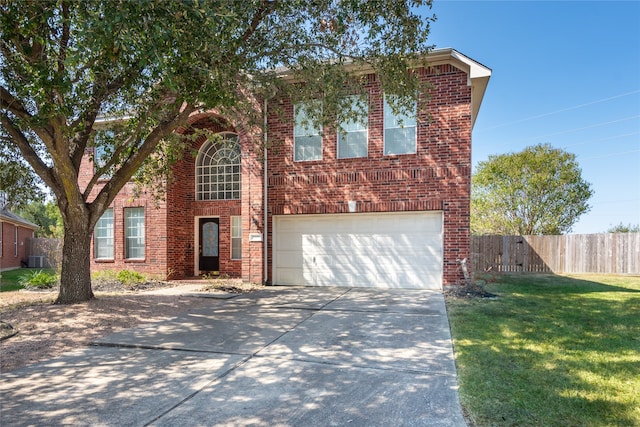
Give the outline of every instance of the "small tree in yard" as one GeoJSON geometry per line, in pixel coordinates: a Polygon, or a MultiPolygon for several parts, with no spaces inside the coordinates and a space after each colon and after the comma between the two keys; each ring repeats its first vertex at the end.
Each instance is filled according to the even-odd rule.
{"type": "Polygon", "coordinates": [[[582,179],[581,172],[573,154],[554,148],[547,144],[542,144],[526,148],[523,152],[489,156],[488,161],[480,162],[472,179],[471,212],[471,229],[473,234],[492,234],[513,235],[562,234],[568,232],[582,214],[588,212],[590,208],[587,202],[593,193],[589,183],[582,179]]]}
{"type": "Polygon", "coordinates": [[[0,5],[0,143],[18,152],[54,194],[65,227],[59,303],[75,303],[93,298],[90,279],[90,241],[95,224],[123,186],[150,159],[174,159],[171,134],[185,123],[192,112],[202,109],[214,109],[224,116],[246,120],[257,115],[260,97],[280,95],[311,103],[315,96],[324,100],[323,116],[313,120],[327,121],[347,108],[344,95],[358,90],[361,77],[357,73],[358,66],[367,66],[379,75],[383,90],[400,96],[397,108],[406,111],[421,88],[419,77],[406,71],[428,52],[427,38],[432,18],[423,18],[414,7],[431,6],[431,2],[387,0],[366,2],[245,0],[241,1],[40,0],[3,0],[0,5]],[[89,147],[96,147],[95,153],[107,153],[86,189],[77,184],[81,160],[89,147]],[[118,128],[99,135],[96,124],[99,117],[126,118],[118,128]],[[286,86],[277,71],[285,68],[291,80],[306,84],[286,86]],[[347,61],[357,67],[344,67],[347,61]]]}

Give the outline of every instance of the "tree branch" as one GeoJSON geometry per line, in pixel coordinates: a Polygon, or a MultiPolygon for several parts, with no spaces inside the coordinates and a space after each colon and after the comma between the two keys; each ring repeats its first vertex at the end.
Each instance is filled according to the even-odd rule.
{"type": "Polygon", "coordinates": [[[33,126],[33,116],[29,113],[21,102],[21,101],[16,98],[4,87],[0,85],[0,109],[5,109],[20,119],[30,123],[29,125],[47,147],[51,147],[54,140],[53,131],[48,127],[33,126]]]}
{"type": "Polygon", "coordinates": [[[259,25],[268,14],[272,12],[275,5],[277,1],[265,0],[262,3],[262,7],[258,10],[256,14],[253,18],[249,26],[245,31],[242,37],[242,42],[246,43],[250,37],[254,34],[256,30],[259,25]]]}
{"type": "Polygon", "coordinates": [[[67,2],[62,2],[62,33],[60,39],[59,45],[58,64],[58,72],[61,76],[65,71],[65,63],[68,45],[70,37],[69,16],[69,6],[67,2]]]}
{"type": "MultiPolygon", "coordinates": [[[[153,153],[161,139],[173,132],[175,128],[185,123],[190,115],[196,108],[190,104],[184,105],[180,102],[176,102],[172,110],[167,114],[167,118],[158,125],[154,129],[136,151],[126,161],[116,172],[100,191],[94,200],[91,205],[92,215],[98,212],[102,212],[104,207],[109,205],[123,186],[128,182],[133,175],[147,158],[153,153]]],[[[87,198],[89,193],[85,190],[84,198],[87,198]]]]}
{"type": "Polygon", "coordinates": [[[54,189],[55,180],[51,172],[51,170],[42,160],[30,144],[28,139],[6,114],[4,112],[0,114],[0,122],[7,132],[11,142],[17,146],[24,158],[33,168],[36,172],[50,188],[54,189]]]}
{"type": "Polygon", "coordinates": [[[93,129],[94,124],[104,100],[117,91],[126,83],[126,78],[121,75],[107,83],[104,79],[96,83],[93,87],[93,93],[89,104],[83,113],[74,121],[70,125],[71,130],[80,128],[80,131],[75,134],[71,141],[74,148],[70,154],[75,167],[79,168],[87,146],[87,142],[93,129]]]}

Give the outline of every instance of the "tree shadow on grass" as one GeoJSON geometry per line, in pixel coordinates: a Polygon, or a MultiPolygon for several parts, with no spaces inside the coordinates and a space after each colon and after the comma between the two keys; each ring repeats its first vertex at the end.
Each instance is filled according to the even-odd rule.
{"type": "Polygon", "coordinates": [[[449,311],[460,378],[462,400],[474,420],[482,425],[636,425],[640,423],[638,388],[640,383],[640,296],[635,284],[612,284],[560,276],[509,275],[500,277],[497,283],[487,286],[490,291],[500,295],[497,300],[449,301],[449,311]]]}

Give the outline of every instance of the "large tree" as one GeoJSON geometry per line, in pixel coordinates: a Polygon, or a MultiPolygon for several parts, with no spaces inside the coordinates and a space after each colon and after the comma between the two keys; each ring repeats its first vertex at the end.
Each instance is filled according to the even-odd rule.
{"type": "Polygon", "coordinates": [[[479,163],[472,179],[471,218],[471,229],[474,234],[529,235],[550,234],[562,234],[570,231],[572,227],[581,215],[589,211],[588,201],[593,193],[590,184],[583,179],[575,155],[545,144],[525,148],[522,152],[488,156],[488,160],[479,163]]]}
{"type": "Polygon", "coordinates": [[[0,130],[2,139],[17,149],[55,195],[64,223],[64,243],[59,303],[73,303],[93,298],[90,281],[90,242],[94,225],[125,183],[131,179],[146,159],[162,157],[167,151],[173,130],[184,124],[191,113],[200,109],[215,109],[225,116],[250,120],[261,103],[256,100],[280,94],[306,100],[321,96],[326,106],[319,120],[328,120],[330,115],[340,113],[342,95],[358,90],[358,69],[366,66],[378,73],[384,90],[399,95],[398,109],[411,104],[402,100],[417,94],[420,84],[417,76],[407,72],[428,50],[427,38],[432,17],[422,17],[416,7],[430,8],[432,1],[248,0],[244,1],[152,0],[3,0],[0,4],[0,130]],[[87,188],[78,185],[80,163],[89,146],[104,144],[99,151],[107,154],[87,188]],[[97,138],[98,123],[109,117],[123,119],[116,132],[106,132],[97,138]],[[105,185],[97,187],[99,177],[110,176],[105,185]],[[305,83],[285,86],[284,81],[305,83]],[[90,193],[97,188],[97,196],[90,198],[90,193]]]}

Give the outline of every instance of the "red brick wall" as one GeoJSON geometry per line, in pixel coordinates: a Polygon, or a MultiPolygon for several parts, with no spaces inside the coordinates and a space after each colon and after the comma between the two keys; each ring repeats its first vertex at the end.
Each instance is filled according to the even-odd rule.
{"type": "MultiPolygon", "coordinates": [[[[124,186],[109,207],[113,209],[114,219],[114,259],[95,259],[94,243],[92,239],[91,251],[92,257],[91,266],[92,270],[112,270],[117,271],[125,269],[138,271],[163,280],[167,275],[169,268],[166,255],[167,251],[166,224],[166,203],[161,200],[157,200],[150,194],[145,193],[138,195],[134,184],[130,183],[124,186]],[[125,208],[140,208],[144,208],[145,222],[145,259],[125,259],[125,248],[124,243],[125,237],[124,222],[125,208]]],[[[79,183],[81,188],[85,187],[93,175],[93,164],[86,155],[82,161],[79,173],[79,183]]],[[[91,194],[89,200],[96,196],[102,184],[98,182],[91,194]]]]}
{"type": "MultiPolygon", "coordinates": [[[[275,114],[269,117],[269,222],[273,214],[347,213],[347,200],[357,200],[359,212],[423,211],[428,210],[442,211],[444,218],[444,281],[447,285],[463,277],[457,260],[469,257],[469,208],[471,165],[471,89],[467,84],[467,74],[449,65],[442,65],[435,69],[421,70],[421,76],[432,84],[431,94],[417,128],[417,154],[385,156],[383,152],[383,95],[374,76],[370,76],[367,86],[370,98],[368,156],[364,158],[337,159],[336,133],[326,129],[323,139],[323,157],[321,161],[293,162],[293,109],[291,103],[284,102],[286,121],[275,114]]],[[[249,241],[249,233],[263,233],[263,174],[259,133],[238,123],[228,124],[211,122],[209,114],[201,114],[192,118],[191,125],[216,131],[233,131],[240,135],[242,158],[242,199],[231,201],[195,201],[195,151],[206,141],[204,137],[194,141],[174,170],[174,181],[170,184],[166,202],[156,206],[154,201],[145,197],[132,201],[131,188],[126,188],[113,203],[115,219],[115,259],[109,262],[92,263],[94,268],[131,269],[178,278],[193,276],[196,272],[196,217],[218,217],[220,221],[220,272],[252,282],[263,282],[263,243],[249,241]],[[124,261],[123,207],[145,206],[147,240],[145,261],[124,261]],[[230,260],[230,216],[242,215],[242,260],[230,260]]],[[[92,174],[91,164],[85,158],[80,179],[88,180],[92,174]]]]}
{"type": "Polygon", "coordinates": [[[198,250],[195,246],[196,218],[203,217],[219,217],[219,234],[220,273],[257,283],[262,282],[262,245],[249,242],[249,233],[261,232],[262,226],[262,164],[258,161],[255,151],[258,147],[259,137],[240,125],[235,128],[229,124],[214,123],[206,114],[192,120],[191,127],[206,128],[214,132],[234,132],[239,135],[241,147],[241,200],[197,201],[195,191],[195,152],[200,149],[207,139],[203,136],[192,143],[174,169],[174,180],[168,193],[168,235],[169,247],[168,256],[172,277],[190,277],[197,273],[195,269],[198,250]],[[242,216],[242,260],[231,259],[231,216],[242,216]]]}
{"type": "MultiPolygon", "coordinates": [[[[185,149],[182,160],[175,165],[173,179],[168,188],[166,201],[158,201],[144,194],[134,198],[134,185],[129,184],[120,192],[110,207],[114,209],[114,260],[92,260],[92,269],[97,270],[109,269],[114,270],[128,269],[169,278],[179,278],[192,277],[197,274],[195,257],[198,253],[196,246],[196,218],[201,217],[218,217],[220,222],[220,273],[258,283],[263,281],[263,248],[261,243],[249,243],[249,233],[262,233],[262,164],[255,153],[259,146],[259,136],[239,125],[235,130],[231,125],[216,123],[211,120],[212,114],[206,113],[192,118],[191,125],[217,132],[228,131],[238,133],[241,141],[242,167],[241,199],[224,201],[195,201],[195,154],[207,138],[202,136],[185,149]],[[144,260],[124,260],[124,207],[145,207],[146,246],[144,260]],[[231,216],[242,216],[242,260],[231,259],[231,216]]],[[[79,175],[82,187],[93,177],[93,165],[85,155],[79,175]]]]}
{"type": "Polygon", "coordinates": [[[348,212],[347,200],[358,200],[358,212],[381,212],[435,210],[444,212],[444,283],[449,284],[463,278],[457,259],[469,258],[469,206],[471,167],[471,89],[467,84],[467,74],[452,66],[443,65],[434,70],[421,70],[420,75],[432,84],[431,96],[426,105],[427,114],[419,115],[417,130],[417,153],[404,155],[383,155],[383,95],[374,76],[370,76],[367,87],[370,96],[368,157],[338,160],[335,131],[324,129],[322,161],[293,162],[293,109],[290,103],[284,102],[287,122],[282,122],[275,115],[269,118],[269,138],[274,147],[269,153],[269,210],[272,215],[338,213],[348,212]]]}
{"type": "Polygon", "coordinates": [[[0,257],[0,271],[10,269],[20,268],[22,259],[26,261],[26,238],[33,238],[33,230],[11,223],[3,221],[0,225],[2,229],[2,254],[0,257]],[[15,233],[16,227],[18,231],[17,242],[17,256],[16,254],[15,233]]]}
{"type": "MultiPolygon", "coordinates": [[[[156,200],[150,196],[134,197],[134,184],[127,184],[119,194],[110,206],[114,213],[114,260],[92,260],[92,269],[108,269],[118,271],[124,269],[133,270],[161,278],[165,278],[168,272],[166,226],[167,221],[166,206],[164,202],[156,200]],[[126,208],[140,208],[144,208],[145,220],[145,259],[125,259],[125,241],[124,218],[126,208]]],[[[95,254],[92,241],[91,253],[95,254]]]]}

